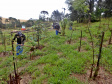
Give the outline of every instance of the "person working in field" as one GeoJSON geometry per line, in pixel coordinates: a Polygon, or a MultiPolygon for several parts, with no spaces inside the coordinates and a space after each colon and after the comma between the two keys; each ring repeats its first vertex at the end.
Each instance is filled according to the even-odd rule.
{"type": "Polygon", "coordinates": [[[17,44],[16,51],[16,55],[18,55],[22,54],[23,50],[23,46],[26,39],[25,35],[21,33],[21,31],[19,31],[18,33],[17,31],[17,35],[16,33],[13,39],[13,43],[14,41],[17,37],[17,44]]]}
{"type": "Polygon", "coordinates": [[[61,32],[59,32],[60,26],[57,22],[54,26],[54,28],[56,31],[56,35],[59,35],[57,34],[61,32]]]}

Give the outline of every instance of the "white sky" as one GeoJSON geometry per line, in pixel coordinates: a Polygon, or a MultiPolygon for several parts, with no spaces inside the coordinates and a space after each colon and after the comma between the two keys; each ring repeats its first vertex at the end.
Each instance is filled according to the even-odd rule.
{"type": "MultiPolygon", "coordinates": [[[[65,11],[61,8],[66,8],[67,10],[67,3],[66,5],[65,2],[67,0],[0,0],[0,16],[7,18],[9,17],[13,17],[19,19],[23,19],[27,20],[31,18],[36,19],[40,18],[39,17],[40,12],[44,10],[47,11],[48,11],[49,15],[50,18],[50,16],[53,11],[58,9],[60,12],[65,11]]],[[[67,11],[66,9],[65,13],[67,13],[67,11]]]]}

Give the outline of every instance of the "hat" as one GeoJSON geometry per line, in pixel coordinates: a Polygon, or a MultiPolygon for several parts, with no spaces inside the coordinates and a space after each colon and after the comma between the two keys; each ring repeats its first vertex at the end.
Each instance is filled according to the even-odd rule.
{"type": "Polygon", "coordinates": [[[22,36],[22,35],[21,31],[20,31],[16,33],[20,36],[22,36]]]}

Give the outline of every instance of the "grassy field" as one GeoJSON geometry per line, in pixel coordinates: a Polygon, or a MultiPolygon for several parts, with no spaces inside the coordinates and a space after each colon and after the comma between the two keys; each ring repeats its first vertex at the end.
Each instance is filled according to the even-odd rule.
{"type": "MultiPolygon", "coordinates": [[[[101,39],[102,31],[104,31],[105,32],[103,45],[102,50],[102,56],[100,62],[100,68],[97,79],[95,80],[89,79],[90,72],[93,59],[93,54],[92,50],[91,39],[87,26],[87,24],[81,24],[83,23],[78,24],[74,22],[73,27],[74,31],[70,30],[67,26],[65,36],[61,36],[61,34],[60,34],[56,36],[55,34],[55,30],[49,28],[46,34],[42,33],[40,41],[40,45],[44,46],[44,48],[40,49],[35,49],[31,54],[33,55],[33,59],[31,61],[30,56],[30,47],[28,47],[24,46],[24,51],[22,55],[18,56],[14,55],[17,61],[18,72],[20,75],[22,79],[21,78],[20,84],[26,84],[24,83],[31,84],[111,84],[112,82],[112,45],[108,45],[108,42],[111,35],[109,28],[112,29],[112,20],[110,17],[109,27],[108,29],[108,25],[104,25],[104,24],[108,24],[109,19],[103,19],[101,23],[100,28],[99,26],[100,22],[91,23],[90,28],[90,29],[93,39],[95,51],[95,66],[98,58],[100,41],[101,39]],[[79,53],[78,49],[79,45],[80,47],[80,43],[81,29],[82,31],[82,37],[81,50],[79,53]],[[71,38],[71,43],[69,45],[68,41],[70,40],[70,36],[71,38]],[[71,32],[72,34],[72,38],[71,36],[71,32]]],[[[9,30],[3,30],[4,35],[5,33],[6,39],[6,51],[4,45],[0,44],[0,84],[6,84],[9,79],[9,73],[14,74],[13,61],[13,55],[11,55],[11,49],[12,51],[11,43],[11,39],[13,38],[14,34],[11,37],[9,30]],[[2,55],[5,50],[7,53],[6,55],[2,55]],[[10,37],[10,42],[9,40],[10,37]]],[[[27,39],[24,45],[31,46],[39,43],[33,41],[33,34],[37,33],[35,32],[29,32],[27,33],[23,33],[26,35],[27,39]]],[[[16,41],[14,48],[16,52],[16,41]]],[[[93,73],[95,71],[94,67],[93,73]]]]}

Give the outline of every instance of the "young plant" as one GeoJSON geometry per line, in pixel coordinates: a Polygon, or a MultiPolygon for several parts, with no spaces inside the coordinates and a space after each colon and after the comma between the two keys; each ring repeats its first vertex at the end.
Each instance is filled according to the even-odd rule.
{"type": "Polygon", "coordinates": [[[38,46],[39,48],[39,42],[42,32],[42,24],[37,24],[39,25],[35,27],[35,30],[37,31],[37,35],[36,33],[37,36],[38,46]]]}
{"type": "Polygon", "coordinates": [[[93,61],[91,69],[90,77],[91,79],[92,75],[94,64],[94,44],[92,35],[90,29],[90,21],[88,24],[88,29],[91,39],[92,44],[93,56],[93,61]]]}
{"type": "Polygon", "coordinates": [[[67,25],[67,19],[63,19],[63,21],[61,21],[62,32],[62,36],[66,35],[65,34],[65,30],[67,25]]]}

